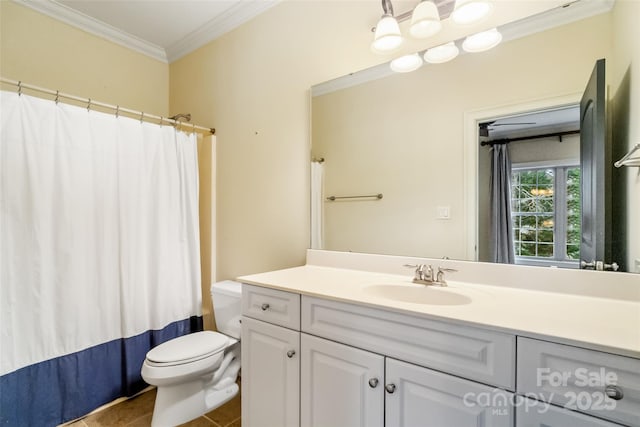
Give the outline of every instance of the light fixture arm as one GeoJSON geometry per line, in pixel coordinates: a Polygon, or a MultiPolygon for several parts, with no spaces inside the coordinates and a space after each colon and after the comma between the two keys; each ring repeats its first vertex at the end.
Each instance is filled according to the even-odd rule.
{"type": "MultiPolygon", "coordinates": [[[[393,16],[399,24],[412,18],[413,8],[409,10],[395,16],[393,6],[391,0],[381,0],[384,15],[393,16]]],[[[439,7],[441,20],[448,17],[451,11],[454,1],[452,0],[434,0],[434,3],[439,7]],[[449,6],[444,8],[440,10],[440,5],[446,5],[449,4],[449,6]]],[[[370,32],[375,32],[376,27],[372,27],[370,32]]],[[[418,3],[425,1],[426,0],[420,0],[418,3]]]]}
{"type": "Polygon", "coordinates": [[[394,11],[393,6],[391,0],[381,0],[382,6],[384,13],[384,15],[394,16],[394,11]]]}

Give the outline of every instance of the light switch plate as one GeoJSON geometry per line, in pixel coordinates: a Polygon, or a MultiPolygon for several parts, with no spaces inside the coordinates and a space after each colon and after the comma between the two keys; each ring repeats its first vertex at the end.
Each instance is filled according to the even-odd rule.
{"type": "Polygon", "coordinates": [[[437,209],[437,219],[450,219],[450,206],[438,206],[437,209]]]}

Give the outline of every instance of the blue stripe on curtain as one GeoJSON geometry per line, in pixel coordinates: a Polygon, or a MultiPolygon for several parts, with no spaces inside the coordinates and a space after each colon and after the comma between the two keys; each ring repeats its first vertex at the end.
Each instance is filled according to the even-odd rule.
{"type": "Polygon", "coordinates": [[[32,427],[45,426],[54,426],[80,417],[103,405],[123,396],[131,396],[145,388],[147,384],[142,380],[140,371],[147,352],[152,348],[172,338],[202,330],[202,316],[194,316],[188,319],[174,322],[160,330],[151,330],[132,337],[113,340],[84,350],[31,365],[0,377],[0,426],[32,427]]]}

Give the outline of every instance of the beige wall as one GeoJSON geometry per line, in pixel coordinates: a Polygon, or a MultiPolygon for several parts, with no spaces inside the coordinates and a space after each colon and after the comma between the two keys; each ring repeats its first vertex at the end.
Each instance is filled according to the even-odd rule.
{"type": "Polygon", "coordinates": [[[0,0],[0,76],[7,78],[92,99],[158,115],[167,115],[169,108],[169,66],[164,63],[80,30],[10,1],[0,0]]]}
{"type": "MultiPolygon", "coordinates": [[[[613,125],[613,133],[614,145],[620,144],[623,148],[629,149],[640,141],[640,27],[636,19],[640,14],[640,2],[632,0],[618,0],[615,4],[613,12],[613,27],[614,67],[609,69],[610,93],[610,102],[609,106],[615,118],[613,125]]],[[[640,211],[640,169],[636,167],[626,167],[621,170],[623,185],[626,184],[627,202],[626,234],[627,238],[627,265],[630,271],[640,272],[640,211]]],[[[624,153],[614,153],[614,158],[624,153]]]]}
{"type": "Polygon", "coordinates": [[[218,140],[217,175],[217,280],[226,279],[240,275],[303,264],[309,239],[309,87],[315,83],[370,65],[371,55],[367,49],[370,34],[353,24],[353,19],[364,11],[362,2],[345,2],[336,14],[336,2],[285,2],[271,9],[257,18],[187,56],[171,64],[171,111],[190,110],[195,121],[216,127],[218,140]],[[346,44],[336,37],[325,38],[330,32],[322,23],[322,17],[327,18],[335,31],[345,35],[346,44]],[[365,49],[353,48],[361,44],[365,49]]]}
{"type": "Polygon", "coordinates": [[[338,195],[384,193],[382,201],[325,202],[325,241],[328,249],[438,257],[465,258],[464,165],[463,121],[465,112],[490,109],[495,106],[525,103],[532,100],[583,91],[596,59],[611,56],[610,15],[605,14],[559,28],[505,43],[486,53],[463,55],[446,64],[424,67],[413,73],[393,76],[314,98],[312,108],[313,136],[313,156],[325,158],[325,191],[327,195],[338,195]],[[451,220],[436,219],[437,206],[450,206],[451,220]],[[579,50],[575,46],[589,46],[579,50]]]}

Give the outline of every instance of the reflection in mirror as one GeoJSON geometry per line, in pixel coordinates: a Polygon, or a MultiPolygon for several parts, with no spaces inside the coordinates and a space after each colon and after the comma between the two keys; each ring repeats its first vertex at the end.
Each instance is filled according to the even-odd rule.
{"type": "MultiPolygon", "coordinates": [[[[486,170],[489,147],[481,147],[478,124],[525,113],[522,106],[530,106],[529,111],[553,107],[558,108],[577,104],[597,59],[607,58],[608,75],[624,75],[624,70],[611,69],[621,63],[613,60],[613,38],[622,37],[611,21],[617,2],[610,11],[556,26],[547,21],[526,27],[547,30],[514,37],[518,22],[502,31],[512,36],[496,48],[481,55],[463,54],[450,63],[425,66],[410,74],[390,74],[386,64],[314,87],[312,91],[312,157],[324,158],[321,202],[315,218],[316,247],[331,250],[474,260],[485,260],[488,246],[486,222],[488,207],[484,196],[488,180],[486,170]],[[383,198],[352,198],[329,201],[327,197],[372,195],[383,194],[383,198]],[[500,115],[482,116],[482,111],[501,111],[500,115]],[[466,130],[471,127],[475,133],[469,137],[466,130]]],[[[534,140],[513,144],[515,169],[523,171],[533,166],[546,167],[548,144],[559,145],[557,137],[546,141],[534,140]]],[[[578,135],[563,137],[563,167],[575,166],[578,135]]],[[[610,85],[609,102],[625,98],[620,92],[629,89],[629,85],[615,82],[610,85]]],[[[638,248],[631,247],[626,262],[629,271],[635,271],[635,258],[640,258],[638,248]]],[[[613,236],[614,245],[631,240],[625,235],[613,236]]],[[[572,241],[562,246],[575,258],[572,241]]],[[[624,140],[621,149],[631,144],[624,140]]],[[[629,169],[619,173],[632,174],[629,169]]]]}
{"type": "Polygon", "coordinates": [[[510,117],[499,117],[479,124],[480,147],[478,155],[478,261],[495,262],[500,251],[509,252],[512,263],[532,265],[578,268],[580,257],[580,233],[581,227],[579,106],[575,105],[510,117]],[[510,196],[505,200],[510,210],[502,213],[509,218],[495,226],[491,221],[499,221],[500,215],[490,215],[493,198],[499,199],[503,193],[510,196]],[[508,189],[496,189],[496,194],[492,194],[492,182],[493,169],[498,173],[503,172],[511,178],[508,189]],[[512,165],[503,171],[491,162],[496,159],[500,160],[498,148],[501,144],[512,165]],[[491,237],[501,230],[498,225],[505,227],[502,231],[507,235],[504,239],[507,243],[502,248],[493,243],[501,239],[491,237]]]}

